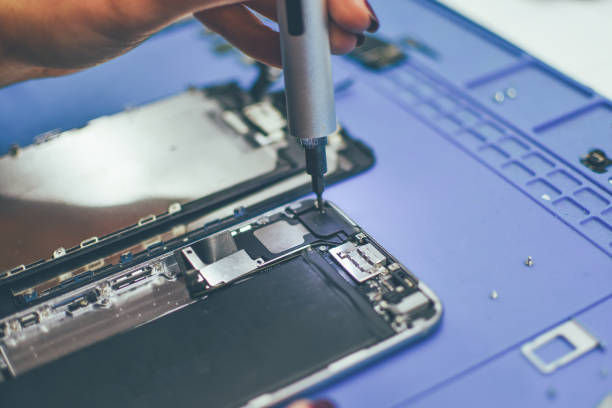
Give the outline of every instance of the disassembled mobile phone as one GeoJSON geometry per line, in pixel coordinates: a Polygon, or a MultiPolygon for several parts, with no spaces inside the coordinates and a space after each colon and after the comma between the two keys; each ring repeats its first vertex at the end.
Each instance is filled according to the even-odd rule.
{"type": "MultiPolygon", "coordinates": [[[[20,216],[19,207],[39,229],[29,229],[14,244],[14,235],[2,250],[3,263],[17,256],[35,258],[46,250],[52,257],[0,272],[0,393],[3,404],[58,406],[150,406],[259,407],[275,405],[430,333],[440,320],[442,309],[439,298],[334,204],[327,202],[324,214],[315,209],[311,200],[297,199],[309,190],[300,146],[286,135],[282,93],[258,98],[232,84],[203,89],[193,89],[176,96],[91,122],[84,128],[61,133],[0,160],[0,197],[12,206],[2,216],[7,223],[20,216]],[[58,235],[72,245],[93,231],[103,231],[69,249],[51,247],[58,235]],[[145,209],[153,215],[138,217],[133,226],[126,222],[134,208],[145,209]],[[74,214],[91,216],[92,221],[66,223],[74,214]],[[61,153],[51,172],[42,160],[61,153]],[[95,168],[98,162],[108,163],[105,168],[95,168]]],[[[374,163],[371,151],[342,130],[330,138],[328,183],[340,180],[365,169],[374,163]]]]}

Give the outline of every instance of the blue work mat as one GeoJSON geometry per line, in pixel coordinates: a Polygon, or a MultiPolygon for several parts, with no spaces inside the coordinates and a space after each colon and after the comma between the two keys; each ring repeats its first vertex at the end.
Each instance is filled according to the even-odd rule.
{"type": "MultiPolygon", "coordinates": [[[[520,352],[521,345],[574,316],[605,343],[612,341],[612,172],[595,173],[580,162],[580,158],[595,148],[612,155],[612,106],[610,102],[489,32],[435,2],[415,0],[380,0],[372,2],[382,22],[380,36],[404,48],[410,57],[400,65],[383,71],[370,71],[344,56],[333,59],[337,83],[353,83],[337,92],[338,117],[351,134],[374,148],[378,162],[371,171],[330,188],[326,198],[336,203],[439,295],[446,311],[437,333],[311,395],[331,398],[342,407],[445,406],[595,406],[612,388],[612,365],[608,353],[600,347],[549,375],[542,374],[520,352]],[[524,265],[528,255],[533,258],[533,267],[524,265]]],[[[0,152],[6,152],[11,143],[29,144],[36,135],[52,130],[84,126],[89,120],[179,92],[191,85],[202,85],[236,79],[247,85],[256,72],[238,53],[226,50],[219,38],[205,34],[197,23],[189,22],[169,28],[130,53],[94,69],[64,78],[31,81],[0,90],[0,152]]]]}

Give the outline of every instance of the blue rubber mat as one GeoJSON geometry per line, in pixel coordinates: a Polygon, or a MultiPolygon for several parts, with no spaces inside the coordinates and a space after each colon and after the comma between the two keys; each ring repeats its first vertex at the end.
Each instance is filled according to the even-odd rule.
{"type": "MultiPolygon", "coordinates": [[[[436,2],[415,0],[380,0],[372,2],[383,24],[379,36],[402,47],[410,58],[396,67],[372,72],[344,56],[333,59],[337,83],[353,83],[337,92],[338,117],[353,135],[373,147],[378,161],[371,171],[330,188],[326,197],[336,203],[441,296],[446,312],[439,330],[430,337],[311,395],[329,397],[343,407],[440,406],[446,405],[495,406],[591,406],[612,388],[609,378],[598,374],[611,365],[606,351],[594,351],[550,375],[540,374],[518,351],[523,343],[577,314],[605,342],[611,342],[609,300],[612,290],[612,170],[596,173],[582,163],[580,158],[597,148],[612,156],[612,104],[602,97],[436,2]],[[535,263],[531,268],[523,264],[529,255],[535,263]]],[[[161,32],[136,50],[105,65],[69,77],[28,82],[0,90],[0,152],[6,151],[11,143],[29,144],[35,136],[50,130],[83,126],[86,121],[185,90],[191,84],[200,85],[238,79],[246,85],[256,73],[235,51],[220,52],[219,39],[205,34],[196,23],[186,23],[161,32]]]]}

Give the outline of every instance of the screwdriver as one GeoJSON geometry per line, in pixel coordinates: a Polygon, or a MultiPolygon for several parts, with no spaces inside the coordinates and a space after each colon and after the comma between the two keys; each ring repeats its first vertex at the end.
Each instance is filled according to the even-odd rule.
{"type": "Polygon", "coordinates": [[[281,46],[282,61],[284,76],[289,134],[298,138],[305,150],[306,170],[312,179],[312,188],[317,197],[316,205],[320,212],[324,212],[324,208],[322,195],[325,187],[324,175],[327,171],[326,146],[328,136],[336,132],[338,127],[335,113],[334,90],[331,67],[331,55],[329,37],[329,24],[326,0],[277,0],[277,8],[281,46]]]}

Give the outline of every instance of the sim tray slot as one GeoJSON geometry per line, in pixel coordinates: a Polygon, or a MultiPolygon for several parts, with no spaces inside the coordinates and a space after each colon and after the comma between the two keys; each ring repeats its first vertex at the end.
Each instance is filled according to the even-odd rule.
{"type": "Polygon", "coordinates": [[[543,373],[548,374],[569,363],[600,345],[599,340],[590,333],[582,326],[574,320],[570,320],[562,324],[539,336],[532,341],[525,344],[520,348],[525,357],[543,373]],[[573,350],[551,362],[547,363],[536,354],[536,350],[557,338],[564,338],[573,348],[573,350]]]}

